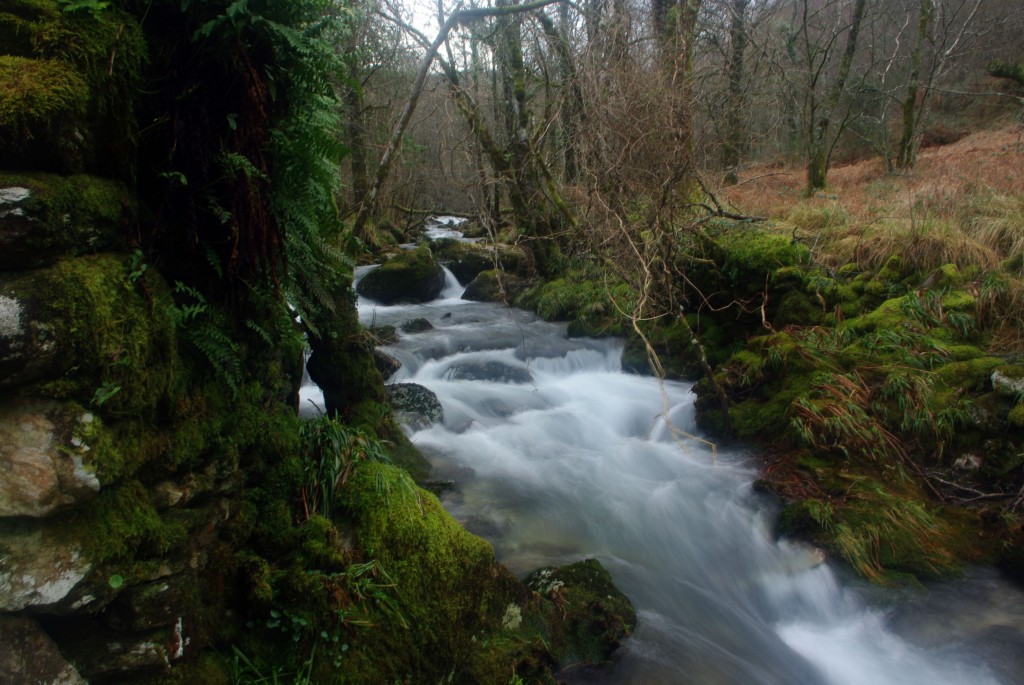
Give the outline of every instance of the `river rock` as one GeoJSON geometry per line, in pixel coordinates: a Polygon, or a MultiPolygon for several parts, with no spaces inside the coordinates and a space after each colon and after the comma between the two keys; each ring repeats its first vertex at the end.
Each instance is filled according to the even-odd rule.
{"type": "Polygon", "coordinates": [[[55,403],[16,399],[0,405],[0,517],[24,516],[44,517],[91,498],[100,491],[100,483],[96,476],[84,467],[82,458],[89,447],[73,436],[73,426],[92,419],[88,413],[72,412],[55,403]]]}
{"type": "Polygon", "coordinates": [[[27,618],[11,616],[0,616],[0,682],[15,685],[87,685],[87,683],[73,666],[66,661],[55,644],[36,622],[27,618]]]}
{"type": "Polygon", "coordinates": [[[172,627],[148,632],[125,632],[110,630],[89,617],[66,619],[51,629],[52,638],[88,681],[110,683],[134,682],[148,674],[155,676],[168,673],[172,663],[183,657],[191,641],[181,618],[175,617],[172,627]]]}
{"type": "Polygon", "coordinates": [[[400,327],[403,332],[412,333],[424,332],[432,329],[435,327],[426,319],[421,317],[409,320],[403,323],[400,327]]]}
{"type": "Polygon", "coordinates": [[[73,543],[58,538],[53,532],[44,529],[21,526],[0,527],[0,611],[13,612],[25,609],[48,609],[56,606],[71,595],[91,570],[91,565],[83,556],[80,549],[73,543]]]}
{"type": "Polygon", "coordinates": [[[517,247],[503,244],[493,245],[461,242],[450,240],[436,242],[434,250],[440,262],[449,268],[461,284],[468,284],[482,272],[498,268],[508,273],[524,277],[529,274],[530,264],[525,252],[517,247]]]}
{"type": "Polygon", "coordinates": [[[400,253],[367,274],[359,281],[356,289],[360,295],[384,305],[390,305],[404,302],[411,303],[427,302],[437,298],[443,289],[445,280],[444,272],[427,247],[423,246],[411,251],[400,253]]]}
{"type": "Polygon", "coordinates": [[[512,303],[516,297],[531,286],[532,282],[527,279],[504,272],[491,269],[480,273],[468,284],[463,294],[462,299],[481,302],[512,303]]]}
{"type": "Polygon", "coordinates": [[[387,395],[395,411],[395,417],[398,422],[415,430],[419,430],[443,421],[443,408],[435,393],[421,385],[412,383],[397,383],[386,386],[387,395]]]}
{"type": "Polygon", "coordinates": [[[527,368],[510,365],[499,361],[493,361],[467,362],[453,365],[445,375],[447,380],[479,380],[504,383],[532,383],[534,379],[527,368]]]}
{"type": "Polygon", "coordinates": [[[603,664],[608,662],[623,640],[630,635],[636,624],[636,611],[628,599],[614,584],[609,573],[595,558],[565,566],[541,568],[528,575],[524,582],[531,589],[551,601],[552,607],[548,613],[554,627],[554,634],[551,648],[561,664],[603,664]]]}

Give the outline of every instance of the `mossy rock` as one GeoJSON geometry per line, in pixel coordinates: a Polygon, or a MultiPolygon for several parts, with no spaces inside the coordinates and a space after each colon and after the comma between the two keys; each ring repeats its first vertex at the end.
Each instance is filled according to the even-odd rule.
{"type": "Polygon", "coordinates": [[[531,283],[520,277],[491,269],[479,273],[467,286],[462,299],[481,302],[510,303],[528,289],[531,283]]]}
{"type": "Polygon", "coordinates": [[[411,303],[428,302],[438,297],[443,289],[445,278],[443,271],[428,247],[422,246],[414,250],[398,254],[364,276],[357,285],[357,292],[362,296],[385,305],[407,302],[411,303]]]}
{"type": "Polygon", "coordinates": [[[820,303],[815,302],[802,292],[794,290],[783,295],[775,311],[772,324],[779,328],[791,325],[808,326],[820,324],[825,314],[820,303]]]}
{"type": "Polygon", "coordinates": [[[179,389],[181,368],[175,331],[169,312],[171,301],[166,284],[152,272],[144,276],[148,294],[129,279],[129,261],[121,255],[105,254],[63,260],[46,269],[8,273],[0,278],[0,310],[4,311],[0,333],[0,387],[18,387],[32,381],[46,381],[36,389],[40,394],[63,398],[74,398],[115,415],[129,415],[152,409],[179,389]]]}
{"type": "MultiPolygon", "coordinates": [[[[434,241],[433,249],[440,263],[449,268],[460,284],[468,284],[481,272],[495,268],[496,260],[501,253],[496,251],[494,247],[480,244],[468,243],[452,240],[434,241]]],[[[516,270],[512,267],[509,271],[516,270]]]]}
{"type": "Polygon", "coordinates": [[[415,430],[419,430],[443,421],[443,408],[436,395],[426,387],[413,383],[394,383],[386,386],[388,398],[395,410],[395,417],[398,422],[409,426],[415,430]]]}
{"type": "Polygon", "coordinates": [[[130,15],[116,7],[107,7],[101,12],[64,12],[60,4],[51,0],[11,0],[0,14],[0,42],[8,47],[0,63],[0,168],[52,170],[68,173],[87,171],[110,175],[123,175],[131,167],[136,136],[134,101],[140,89],[142,66],[148,52],[139,25],[130,15]]]}
{"type": "Polygon", "coordinates": [[[407,629],[394,618],[379,621],[375,629],[357,642],[353,642],[342,667],[351,677],[350,682],[389,683],[408,677],[415,682],[438,682],[454,672],[456,682],[480,646],[473,639],[489,626],[500,626],[505,607],[518,598],[505,592],[490,544],[466,531],[444,510],[435,496],[414,486],[404,472],[384,464],[366,463],[357,469],[341,493],[342,506],[349,516],[357,543],[365,558],[376,560],[392,580],[407,629]]]}
{"type": "MultiPolygon", "coordinates": [[[[125,245],[134,212],[134,201],[123,185],[114,181],[83,175],[65,177],[48,174],[20,174],[0,173],[0,269],[15,269],[32,268],[51,263],[58,257],[109,250],[125,245]]],[[[138,269],[146,265],[139,262],[138,269]]]]}
{"type": "Polygon", "coordinates": [[[727,277],[733,289],[740,293],[760,292],[768,279],[776,275],[783,286],[790,285],[796,272],[785,268],[798,266],[806,263],[810,254],[808,249],[785,234],[764,230],[755,230],[745,227],[725,231],[715,237],[716,247],[720,250],[721,270],[727,277]]]}
{"type": "Polygon", "coordinates": [[[637,619],[636,611],[626,596],[615,586],[609,573],[595,558],[565,566],[541,568],[531,573],[524,581],[529,588],[552,601],[550,620],[554,626],[551,648],[563,666],[600,665],[607,664],[623,640],[631,634],[637,619]]]}

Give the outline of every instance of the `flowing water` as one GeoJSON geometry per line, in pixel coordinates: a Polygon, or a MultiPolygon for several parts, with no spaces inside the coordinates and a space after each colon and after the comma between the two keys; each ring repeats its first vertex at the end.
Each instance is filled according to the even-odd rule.
{"type": "Polygon", "coordinates": [[[411,434],[411,439],[433,462],[435,478],[455,480],[457,487],[441,498],[448,510],[469,529],[493,542],[499,560],[517,573],[592,557],[599,558],[638,610],[639,624],[610,674],[580,673],[575,682],[674,684],[986,685],[1024,683],[1024,596],[989,570],[973,570],[967,578],[921,591],[898,593],[869,588],[821,561],[820,553],[799,543],[775,540],[771,504],[754,493],[750,453],[729,449],[713,453],[707,444],[670,428],[696,433],[691,386],[625,374],[620,369],[621,341],[566,338],[565,326],[543,322],[527,312],[457,299],[461,289],[451,276],[441,299],[427,304],[386,307],[360,300],[360,316],[365,324],[395,324],[423,316],[435,326],[431,331],[400,335],[399,344],[385,349],[403,363],[392,382],[418,382],[436,393],[444,407],[444,423],[411,434]]]}

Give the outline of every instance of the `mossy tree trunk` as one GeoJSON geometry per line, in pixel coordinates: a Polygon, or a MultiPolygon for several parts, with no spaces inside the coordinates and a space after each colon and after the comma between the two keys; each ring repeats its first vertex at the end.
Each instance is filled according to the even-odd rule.
{"type": "Polygon", "coordinates": [[[919,103],[920,75],[925,43],[934,7],[933,0],[921,0],[914,46],[911,56],[911,65],[907,89],[901,108],[902,112],[901,135],[898,145],[895,166],[899,169],[909,169],[915,165],[917,148],[917,135],[919,126],[921,103],[919,103]]]}
{"type": "MultiPolygon", "coordinates": [[[[806,121],[807,151],[807,193],[827,187],[827,176],[833,150],[848,120],[847,116],[837,116],[840,103],[848,82],[858,44],[862,22],[866,12],[867,0],[855,0],[847,31],[845,47],[839,62],[835,76],[824,98],[819,100],[815,93],[815,86],[820,69],[811,69],[816,76],[808,86],[808,109],[806,121]]],[[[801,29],[805,37],[808,56],[812,57],[820,48],[810,42],[809,31],[808,3],[804,3],[804,20],[801,29]]]]}
{"type": "Polygon", "coordinates": [[[725,182],[731,184],[738,182],[738,168],[744,143],[745,133],[741,114],[743,105],[743,83],[747,37],[746,29],[748,0],[733,0],[731,9],[730,28],[730,52],[728,68],[728,96],[725,114],[725,132],[722,145],[722,162],[725,173],[725,182]]]}

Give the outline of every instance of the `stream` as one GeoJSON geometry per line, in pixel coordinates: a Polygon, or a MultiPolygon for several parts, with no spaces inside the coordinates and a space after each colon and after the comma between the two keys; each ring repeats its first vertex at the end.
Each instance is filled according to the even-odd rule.
{"type": "MultiPolygon", "coordinates": [[[[391,382],[417,382],[436,393],[444,408],[444,422],[409,434],[435,467],[433,477],[458,484],[442,496],[443,505],[468,529],[493,543],[498,559],[517,574],[592,557],[599,559],[639,611],[636,632],[622,647],[611,673],[579,673],[572,682],[630,684],[914,685],[1024,683],[1024,594],[990,569],[971,569],[963,579],[930,585],[928,590],[886,590],[867,585],[805,544],[774,538],[774,504],[751,489],[757,475],[748,450],[713,449],[696,437],[691,385],[622,373],[620,340],[568,339],[564,324],[547,323],[527,312],[459,299],[462,288],[451,274],[441,298],[423,305],[380,306],[361,298],[358,307],[364,325],[395,325],[425,317],[435,328],[417,333],[400,333],[399,343],[383,349],[403,363],[391,382]]],[[[315,387],[305,387],[303,400],[317,401],[315,387]]]]}

